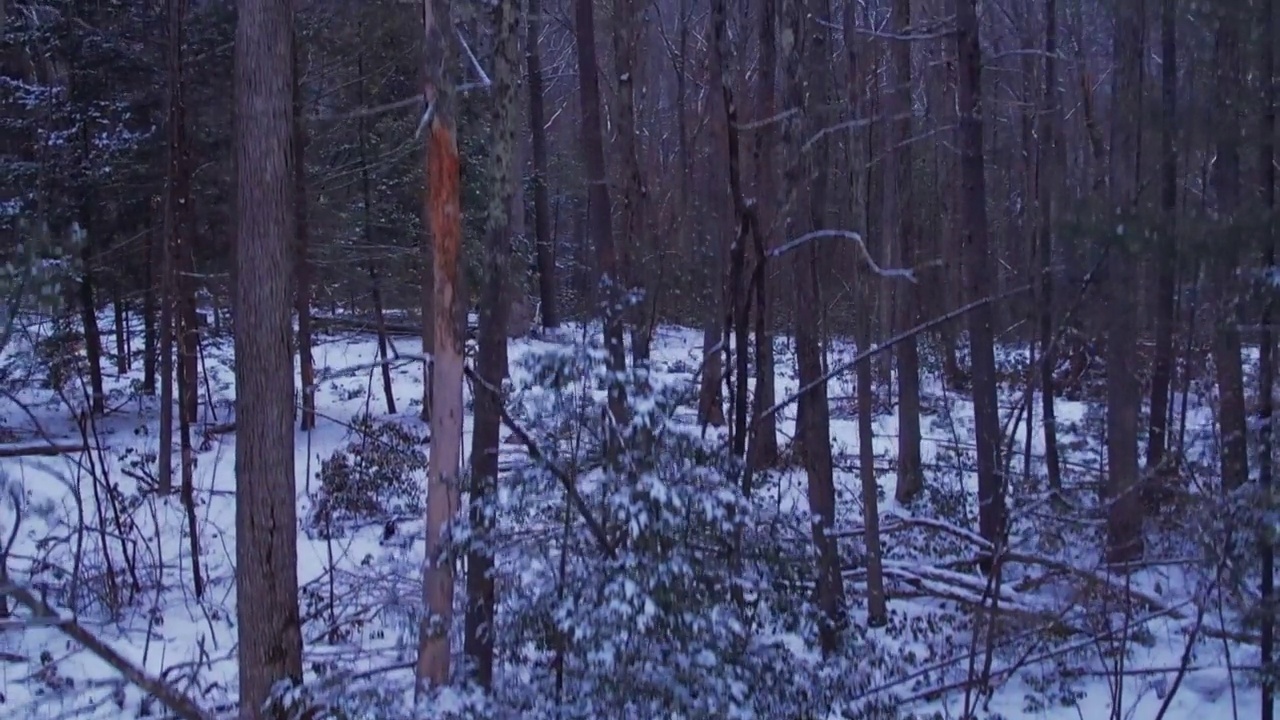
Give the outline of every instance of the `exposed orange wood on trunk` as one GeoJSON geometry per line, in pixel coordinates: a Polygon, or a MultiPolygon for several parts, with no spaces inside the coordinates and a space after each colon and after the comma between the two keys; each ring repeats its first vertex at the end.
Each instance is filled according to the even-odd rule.
{"type": "MultiPolygon", "coordinates": [[[[448,293],[451,307],[456,301],[455,292],[461,242],[460,184],[460,164],[456,141],[452,130],[437,120],[432,123],[427,155],[428,197],[428,210],[438,266],[450,273],[448,293]]],[[[452,333],[455,342],[459,339],[456,333],[452,333]]]]}

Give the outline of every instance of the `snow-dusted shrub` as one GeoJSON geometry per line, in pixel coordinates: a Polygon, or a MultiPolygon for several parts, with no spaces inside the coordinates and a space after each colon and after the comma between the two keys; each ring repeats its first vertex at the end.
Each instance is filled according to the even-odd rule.
{"type": "Polygon", "coordinates": [[[422,512],[424,496],[422,476],[427,467],[424,439],[404,425],[393,421],[376,421],[366,414],[353,419],[352,428],[355,439],[323,461],[317,475],[320,485],[313,498],[314,508],[309,519],[309,526],[322,537],[340,534],[352,523],[384,520],[398,515],[418,515],[422,512]]]}

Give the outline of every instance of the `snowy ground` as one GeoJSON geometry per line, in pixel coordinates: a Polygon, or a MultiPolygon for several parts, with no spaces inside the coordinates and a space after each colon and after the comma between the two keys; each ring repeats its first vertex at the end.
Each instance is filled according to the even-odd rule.
{"type": "MultiPolygon", "coordinates": [[[[157,450],[156,402],[136,397],[139,369],[126,377],[108,377],[111,413],[91,428],[91,452],[51,457],[0,460],[6,491],[20,489],[22,520],[8,562],[13,577],[35,588],[64,586],[73,575],[72,591],[48,595],[51,606],[76,609],[77,618],[131,662],[183,689],[210,709],[225,707],[235,695],[234,508],[234,433],[199,435],[197,468],[198,536],[207,588],[201,601],[193,596],[187,520],[177,498],[137,492],[139,481],[154,465],[143,458],[157,450]],[[138,530],[122,540],[109,531],[121,522],[138,530]],[[136,573],[141,594],[128,599],[131,573],[136,573]]],[[[319,616],[306,630],[309,671],[337,662],[378,666],[411,659],[413,639],[393,617],[398,603],[413,597],[422,544],[389,550],[380,543],[383,527],[373,526],[330,541],[299,532],[299,569],[304,616],[319,616]],[[323,589],[352,579],[373,559],[388,566],[377,586],[384,595],[383,621],[344,629],[339,642],[324,627],[323,589]]],[[[1147,647],[1136,647],[1127,663],[1121,706],[1116,714],[1101,645],[1087,641],[1075,653],[1033,664],[1000,685],[988,709],[1009,718],[1155,718],[1178,665],[1195,612],[1180,602],[1196,590],[1183,575],[1171,569],[1141,574],[1134,585],[1160,598],[1179,615],[1150,621],[1147,647]],[[1084,692],[1075,706],[1028,709],[1025,700],[1038,676],[1051,685],[1065,671],[1084,692]]],[[[0,717],[133,717],[145,715],[143,696],[100,660],[70,643],[56,628],[19,625],[22,610],[0,624],[0,717]]],[[[295,451],[300,521],[308,517],[318,463],[352,439],[347,423],[359,413],[387,414],[381,379],[374,368],[377,344],[368,336],[323,337],[314,352],[320,375],[316,431],[298,434],[295,451]]],[[[1218,639],[1198,643],[1193,666],[1165,716],[1171,719],[1255,716],[1258,696],[1238,672],[1226,670],[1225,652],[1236,667],[1257,665],[1257,650],[1218,639]]],[[[8,441],[80,442],[80,433],[65,403],[44,390],[30,389],[3,401],[8,441]]],[[[925,418],[925,463],[963,468],[966,446],[973,443],[969,401],[934,384],[927,389],[928,405],[948,410],[925,418]]],[[[857,430],[851,377],[831,385],[842,526],[860,525],[856,466],[857,430]]],[[[230,420],[234,392],[228,342],[205,347],[208,387],[201,386],[201,406],[209,425],[230,420]]],[[[664,328],[654,340],[655,370],[671,381],[687,381],[700,361],[701,333],[664,328]]],[[[919,556],[929,549],[895,547],[891,546],[886,566],[904,578],[935,578],[952,588],[982,585],[979,577],[925,568],[919,556]]],[[[877,445],[885,520],[911,515],[893,504],[896,418],[877,417],[877,445]]],[[[398,417],[418,432],[423,370],[415,361],[396,364],[393,374],[398,417]]],[[[915,672],[944,657],[962,654],[968,639],[918,637],[886,639],[915,654],[915,672]]],[[[896,623],[909,627],[941,614],[969,612],[932,597],[890,597],[896,623]]],[[[964,704],[962,689],[903,708],[955,718],[964,704]]],[[[1010,601],[1069,610],[1075,599],[1043,589],[1010,592],[1010,601]]],[[[960,502],[975,505],[972,473],[930,469],[929,481],[953,481],[960,502]]],[[[793,473],[772,480],[780,503],[804,503],[803,474],[793,473]]],[[[1083,467],[1099,463],[1098,442],[1083,442],[1067,458],[1083,467]]],[[[1060,402],[1059,423],[1083,423],[1088,411],[1081,403],[1060,402]]],[[[779,398],[796,389],[793,368],[779,367],[779,398]]],[[[9,537],[15,515],[6,497],[0,512],[0,536],[9,537]]],[[[849,575],[856,623],[862,606],[856,570],[849,575]]],[[[542,344],[530,339],[513,344],[513,360],[542,344]]],[[[1193,412],[1192,431],[1202,431],[1210,416],[1193,412]]],[[[785,445],[793,430],[789,412],[779,430],[785,445]]],[[[913,670],[885,670],[886,683],[913,670]]],[[[413,538],[414,525],[406,522],[399,535],[413,538]]],[[[416,352],[416,343],[399,340],[403,352],[416,352]]],[[[1019,393],[1010,391],[1002,404],[1012,407],[1019,393]]],[[[1021,426],[1011,447],[1023,448],[1021,426]]],[[[837,347],[837,356],[851,355],[849,347],[837,347]]],[[[1036,508],[1014,508],[1032,518],[1036,508]]],[[[1081,564],[1095,550],[1080,551],[1081,564]]]]}

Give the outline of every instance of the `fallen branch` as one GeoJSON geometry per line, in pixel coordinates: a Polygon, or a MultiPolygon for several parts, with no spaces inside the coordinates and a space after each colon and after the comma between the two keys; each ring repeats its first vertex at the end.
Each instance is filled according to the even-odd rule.
{"type": "Polygon", "coordinates": [[[57,443],[50,441],[35,441],[37,442],[0,445],[0,458],[43,457],[48,457],[85,452],[87,448],[83,443],[57,443]]]}
{"type": "Polygon", "coordinates": [[[611,559],[616,559],[616,552],[603,527],[593,515],[585,500],[567,473],[543,454],[536,441],[511,417],[502,401],[501,392],[483,379],[469,366],[464,366],[464,374],[473,382],[474,387],[481,388],[495,396],[500,401],[496,403],[503,423],[527,449],[530,458],[543,465],[560,481],[569,497],[571,503],[581,516],[603,552],[611,559]]]}
{"type": "Polygon", "coordinates": [[[72,640],[84,647],[118,672],[128,681],[154,697],[181,720],[213,720],[213,716],[206,712],[189,697],[135,665],[75,620],[61,617],[57,612],[26,588],[0,578],[0,595],[8,595],[29,610],[35,618],[45,625],[55,627],[72,640]]]}

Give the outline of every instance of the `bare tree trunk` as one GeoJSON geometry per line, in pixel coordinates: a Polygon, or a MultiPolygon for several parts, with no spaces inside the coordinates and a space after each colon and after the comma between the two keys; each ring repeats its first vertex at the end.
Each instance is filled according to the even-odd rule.
{"type": "MultiPolygon", "coordinates": [[[[962,191],[961,199],[962,231],[969,301],[990,297],[994,292],[995,262],[988,235],[981,104],[981,56],[976,0],[958,0],[957,5],[957,48],[958,70],[957,95],[959,112],[962,191]]],[[[969,334],[976,432],[980,535],[998,549],[1003,543],[1006,529],[1005,502],[1006,486],[1000,459],[1001,442],[994,354],[993,311],[988,303],[969,312],[969,334]]],[[[982,563],[984,572],[991,572],[993,557],[985,557],[982,563]]]]}
{"type": "MultiPolygon", "coordinates": [[[[803,459],[808,479],[808,500],[813,518],[812,529],[818,557],[817,598],[823,616],[819,638],[825,656],[836,653],[840,646],[840,636],[846,620],[837,541],[830,534],[834,526],[835,499],[826,383],[819,381],[822,374],[822,348],[817,308],[818,286],[818,246],[810,241],[792,252],[796,294],[796,347],[799,386],[811,388],[802,395],[803,459]]],[[[786,237],[797,237],[802,227],[821,217],[825,201],[825,167],[808,179],[810,216],[805,223],[803,207],[798,200],[799,186],[806,182],[804,161],[799,153],[801,121],[807,107],[827,100],[819,66],[826,59],[828,31],[804,22],[805,15],[819,9],[808,10],[800,0],[783,0],[780,54],[783,64],[785,106],[798,112],[783,120],[781,133],[782,163],[785,170],[783,184],[786,237]],[[801,73],[802,64],[809,66],[810,73],[801,73]]],[[[825,142],[816,154],[821,158],[825,142]]]]}
{"type": "Polygon", "coordinates": [[[1143,42],[1143,0],[1131,0],[1116,7],[1116,32],[1114,40],[1115,67],[1112,78],[1112,96],[1118,99],[1112,117],[1112,133],[1109,181],[1117,235],[1111,239],[1113,249],[1108,260],[1103,283],[1107,303],[1106,318],[1108,513],[1107,559],[1119,566],[1140,559],[1143,553],[1143,513],[1139,482],[1138,437],[1140,402],[1136,372],[1136,306],[1133,289],[1139,268],[1133,256],[1132,239],[1125,234],[1125,222],[1132,223],[1137,209],[1139,164],[1143,42]]]}
{"type": "Polygon", "coordinates": [[[1043,430],[1048,483],[1051,490],[1058,491],[1062,488],[1061,468],[1057,435],[1054,375],[1056,360],[1054,337],[1054,289],[1053,262],[1054,254],[1055,192],[1064,166],[1061,162],[1060,133],[1061,98],[1057,83],[1057,0],[1046,0],[1046,16],[1044,72],[1044,99],[1040,117],[1036,185],[1039,204],[1039,262],[1041,274],[1038,287],[1040,357],[1039,372],[1043,419],[1043,430]]]}
{"type": "MultiPolygon", "coordinates": [[[[904,40],[890,40],[891,56],[894,68],[895,91],[890,94],[890,115],[900,117],[891,119],[890,152],[892,170],[886,192],[892,210],[885,215],[885,228],[893,227],[902,265],[906,267],[914,266],[916,259],[916,228],[913,219],[913,154],[911,150],[912,102],[911,43],[904,40]]],[[[915,335],[895,346],[898,388],[898,480],[895,495],[898,503],[907,503],[919,495],[924,486],[921,450],[919,356],[915,335]]],[[[901,327],[905,330],[919,323],[919,301],[916,283],[894,283],[901,327]]],[[[906,36],[910,31],[910,0],[894,0],[893,15],[897,33],[906,36]]],[[[886,247],[895,239],[889,237],[886,247]]]]}
{"type": "Polygon", "coordinates": [[[277,682],[302,680],[302,642],[298,602],[292,358],[288,340],[291,334],[291,247],[294,241],[291,162],[292,36],[293,13],[288,0],[239,0],[236,40],[235,94],[238,120],[235,139],[238,194],[236,258],[235,353],[237,443],[235,453],[236,495],[236,591],[239,610],[240,719],[255,719],[277,682]]]}
{"type": "MultiPolygon", "coordinates": [[[[626,368],[626,355],[623,334],[624,280],[613,235],[609,187],[605,165],[598,64],[595,44],[594,11],[592,0],[574,0],[577,59],[580,88],[579,94],[582,141],[588,188],[588,212],[589,230],[596,252],[605,345],[610,373],[619,378],[626,368]]],[[[628,422],[624,384],[619,380],[610,383],[608,388],[609,408],[618,427],[628,422]]]]}
{"type": "MultiPolygon", "coordinates": [[[[204,588],[204,580],[201,568],[201,558],[198,528],[198,522],[194,497],[194,475],[195,460],[191,432],[194,419],[188,417],[186,403],[180,407],[179,420],[181,459],[180,501],[186,515],[191,564],[193,590],[197,599],[203,598],[204,588]]],[[[179,363],[177,370],[177,385],[180,397],[185,397],[189,388],[195,390],[198,386],[198,379],[189,376],[186,363],[179,363]]]]}
{"type": "Polygon", "coordinates": [[[93,266],[96,254],[95,249],[98,242],[92,223],[91,211],[86,197],[80,213],[81,222],[79,235],[81,267],[79,289],[85,356],[89,376],[91,411],[96,417],[105,414],[106,400],[102,370],[102,340],[96,310],[95,284],[93,266]]]}
{"type": "Polygon", "coordinates": [[[513,230],[517,220],[520,176],[517,168],[519,108],[517,93],[519,3],[515,0],[500,0],[494,11],[496,34],[493,85],[494,98],[490,152],[491,197],[486,217],[487,249],[477,357],[477,375],[486,388],[475,384],[475,416],[472,440],[470,512],[471,528],[476,547],[467,554],[467,607],[465,619],[464,652],[474,665],[476,682],[484,689],[490,688],[493,678],[496,595],[492,574],[495,559],[489,542],[493,527],[491,504],[497,495],[502,395],[499,390],[507,371],[508,356],[506,328],[509,309],[508,270],[513,230]]]}
{"type": "Polygon", "coordinates": [[[636,45],[638,29],[641,25],[635,0],[616,0],[613,4],[612,30],[613,50],[617,90],[614,100],[617,140],[624,179],[620,212],[624,236],[621,250],[622,268],[628,284],[628,294],[636,294],[625,301],[630,321],[632,361],[637,365],[647,364],[650,352],[651,322],[649,315],[651,284],[648,280],[650,244],[647,229],[649,221],[644,178],[641,172],[635,114],[636,45]]]}
{"type": "MultiPolygon", "coordinates": [[[[1218,415],[1221,443],[1220,464],[1224,489],[1231,490],[1242,487],[1248,479],[1246,412],[1243,379],[1238,286],[1240,281],[1235,272],[1240,260],[1234,247],[1224,246],[1210,261],[1213,273],[1216,310],[1213,352],[1219,395],[1218,415]]],[[[1217,17],[1218,27],[1215,35],[1216,105],[1224,111],[1215,114],[1216,154],[1211,179],[1217,200],[1216,207],[1227,238],[1235,233],[1241,192],[1239,174],[1241,170],[1239,104],[1243,101],[1239,44],[1239,19],[1231,9],[1221,6],[1217,17]]]]}
{"type": "Polygon", "coordinates": [[[368,268],[370,284],[370,295],[375,315],[380,374],[386,403],[387,413],[394,416],[397,412],[390,363],[388,334],[379,279],[375,266],[371,262],[368,268]]]}
{"type": "Polygon", "coordinates": [[[528,0],[528,23],[526,43],[526,55],[528,79],[530,128],[532,141],[533,179],[536,254],[539,280],[540,312],[542,326],[549,330],[558,328],[561,322],[558,305],[554,240],[551,230],[551,214],[548,198],[547,173],[548,164],[543,82],[539,42],[542,26],[541,0],[528,0]]]}
{"type": "MultiPolygon", "coordinates": [[[[864,539],[866,546],[867,594],[868,624],[872,628],[885,626],[888,620],[882,563],[882,554],[879,527],[879,492],[875,466],[876,462],[873,431],[875,413],[871,363],[869,358],[859,362],[855,368],[857,392],[859,449],[859,471],[863,509],[864,539]]],[[[868,316],[855,321],[860,325],[859,350],[870,345],[871,321],[868,316]]]]}
{"type": "MultiPolygon", "coordinates": [[[[1261,23],[1263,44],[1260,76],[1262,87],[1261,150],[1259,160],[1261,170],[1260,189],[1266,221],[1263,239],[1262,266],[1264,272],[1273,272],[1276,265],[1276,170],[1275,166],[1276,114],[1275,43],[1274,2],[1263,2],[1261,23]]],[[[1271,497],[1273,481],[1273,424],[1275,377],[1274,338],[1271,324],[1274,310],[1274,287],[1263,287],[1264,296],[1260,320],[1259,399],[1258,417],[1259,437],[1259,484],[1262,497],[1271,497]]],[[[1261,602],[1260,653],[1262,667],[1272,666],[1274,652],[1274,614],[1270,611],[1274,601],[1274,548],[1268,533],[1263,533],[1260,550],[1261,562],[1261,602]]],[[[1274,705],[1275,683],[1270,677],[1264,677],[1261,686],[1261,720],[1274,720],[1275,712],[1274,705]]]]}
{"type": "Polygon", "coordinates": [[[294,249],[294,302],[297,319],[297,348],[301,389],[301,409],[300,430],[309,431],[315,427],[315,371],[312,343],[311,317],[312,279],[307,213],[308,204],[306,174],[306,150],[307,136],[303,122],[304,108],[301,82],[302,72],[295,21],[292,65],[294,69],[293,106],[293,138],[294,206],[296,239],[294,249]]]}
{"type": "Polygon", "coordinates": [[[121,280],[118,274],[112,284],[112,301],[114,317],[114,333],[117,375],[124,376],[129,372],[130,361],[127,338],[128,332],[128,312],[122,296],[121,280]]]}
{"type": "Polygon", "coordinates": [[[175,302],[175,267],[180,235],[185,231],[184,223],[187,217],[183,208],[187,198],[182,151],[184,128],[182,61],[182,16],[185,12],[184,4],[179,0],[168,0],[166,6],[169,17],[168,80],[169,107],[168,112],[168,158],[164,237],[162,242],[160,264],[160,298],[159,347],[160,399],[159,444],[157,475],[159,493],[172,493],[172,457],[173,437],[175,302]]]}
{"type": "Polygon", "coordinates": [[[156,393],[157,347],[156,268],[155,247],[156,227],[148,227],[144,239],[143,263],[144,267],[143,294],[144,348],[142,393],[152,395],[156,393]]]}
{"type": "Polygon", "coordinates": [[[693,152],[691,148],[687,102],[689,39],[691,0],[683,0],[680,4],[679,29],[680,52],[674,59],[677,86],[676,98],[679,153],[681,170],[680,177],[681,229],[684,233],[683,241],[697,251],[703,259],[704,288],[702,296],[705,303],[703,319],[702,363],[697,421],[700,426],[723,426],[725,421],[722,387],[724,354],[722,346],[723,332],[718,323],[722,317],[723,293],[718,283],[719,275],[718,253],[711,249],[705,227],[705,215],[696,203],[692,183],[694,179],[693,152]]]}
{"type": "Polygon", "coordinates": [[[424,5],[425,58],[426,80],[424,91],[431,115],[426,150],[429,219],[434,240],[434,325],[435,357],[431,372],[434,392],[430,417],[432,449],[430,459],[423,589],[425,611],[420,630],[416,694],[420,698],[431,688],[448,683],[451,657],[450,638],[453,612],[454,582],[453,564],[447,538],[448,528],[459,507],[458,475],[460,471],[463,412],[462,402],[463,336],[458,321],[458,306],[465,301],[460,295],[461,224],[460,169],[455,126],[455,89],[445,68],[451,68],[453,36],[449,0],[425,0],[424,5]]]}
{"type": "MultiPolygon", "coordinates": [[[[773,341],[772,309],[770,299],[767,252],[777,245],[777,213],[770,210],[768,201],[757,205],[757,221],[760,233],[759,243],[755,249],[754,284],[756,295],[756,320],[755,337],[756,383],[753,398],[753,428],[748,460],[751,466],[758,469],[774,465],[777,461],[778,451],[776,414],[765,412],[776,403],[776,378],[773,341]]],[[[777,13],[776,0],[761,0],[762,13],[759,31],[760,50],[759,67],[755,92],[761,118],[772,118],[776,113],[777,53],[776,38],[777,13]]],[[[774,125],[770,123],[756,130],[752,151],[757,182],[757,198],[777,198],[774,125]]]]}
{"type": "MultiPolygon", "coordinates": [[[[1177,95],[1176,11],[1173,0],[1161,0],[1161,91],[1162,103],[1161,152],[1161,241],[1156,259],[1157,277],[1154,302],[1155,316],[1155,344],[1150,396],[1149,428],[1146,453],[1146,470],[1149,475],[1160,473],[1168,446],[1168,425],[1173,353],[1173,333],[1175,321],[1175,290],[1178,244],[1176,240],[1174,219],[1177,209],[1178,160],[1175,132],[1178,120],[1177,95]]],[[[1151,510],[1154,500],[1151,493],[1147,493],[1148,506],[1151,510]]],[[[1148,477],[1148,485],[1158,481],[1155,477],[1148,477]]]]}
{"type": "MultiPolygon", "coordinates": [[[[746,244],[759,234],[753,211],[747,203],[740,166],[740,148],[736,105],[725,69],[729,53],[726,0],[712,0],[712,34],[710,70],[712,93],[719,87],[723,114],[721,120],[726,142],[729,187],[734,213],[736,230],[729,254],[729,280],[724,297],[725,324],[723,341],[727,347],[732,333],[734,366],[731,391],[733,420],[730,436],[731,450],[735,457],[746,460],[748,417],[748,392],[750,305],[745,282],[746,244]]],[[[743,492],[749,496],[751,492],[749,473],[744,476],[743,492]]]]}

